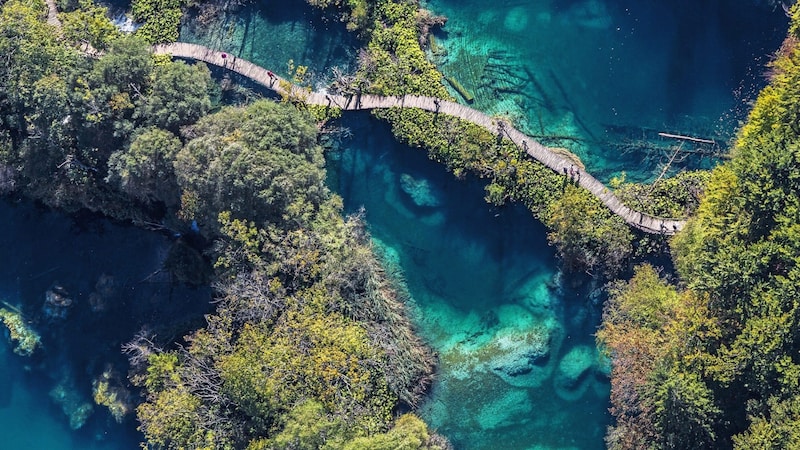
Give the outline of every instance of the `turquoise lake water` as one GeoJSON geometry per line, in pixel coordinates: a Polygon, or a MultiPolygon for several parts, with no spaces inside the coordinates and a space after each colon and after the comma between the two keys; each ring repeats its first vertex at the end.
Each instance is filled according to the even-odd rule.
{"type": "Polygon", "coordinates": [[[353,67],[358,43],[354,36],[346,31],[341,23],[325,21],[317,11],[302,1],[257,1],[234,12],[217,14],[203,23],[194,13],[185,18],[181,31],[180,41],[198,43],[228,52],[257,63],[284,77],[289,77],[288,64],[292,60],[295,65],[303,65],[309,68],[309,80],[319,87],[330,77],[332,68],[337,67],[346,72],[353,67]]]}
{"type": "MultiPolygon", "coordinates": [[[[782,10],[775,11],[750,1],[707,0],[679,0],[663,2],[644,2],[636,0],[428,0],[423,2],[431,11],[449,18],[442,32],[436,33],[433,57],[446,76],[452,76],[476,96],[474,106],[483,111],[510,117],[530,134],[568,136],[582,140],[553,141],[577,153],[597,178],[604,180],[624,169],[634,179],[654,178],[670,155],[669,146],[679,145],[680,141],[659,139],[658,132],[683,134],[727,143],[739,121],[747,115],[748,103],[765,81],[762,75],[769,55],[779,47],[788,23],[782,10]],[[645,136],[650,147],[663,147],[658,150],[642,146],[645,136]]],[[[675,167],[707,167],[715,161],[692,154],[675,167]]]]}
{"type": "MultiPolygon", "coordinates": [[[[18,356],[5,338],[0,339],[0,426],[3,436],[0,449],[90,450],[136,449],[140,440],[132,413],[118,424],[105,407],[92,405],[92,382],[105,372],[111,374],[112,386],[126,386],[127,363],[120,350],[121,344],[127,341],[145,324],[160,323],[155,333],[167,339],[178,339],[188,326],[203,324],[200,314],[209,310],[210,291],[206,288],[193,289],[171,284],[167,273],[158,272],[174,240],[156,233],[114,224],[106,220],[85,216],[74,218],[40,209],[27,202],[13,203],[0,200],[0,252],[5,256],[0,263],[0,297],[4,307],[21,311],[29,325],[41,334],[43,346],[27,357],[18,356]],[[72,301],[62,318],[45,309],[47,291],[56,289],[72,301]]],[[[131,400],[139,394],[130,391],[131,400]]]]}
{"type": "Polygon", "coordinates": [[[349,213],[364,207],[370,230],[385,260],[401,269],[415,303],[412,308],[421,333],[439,354],[438,379],[420,413],[432,427],[450,438],[458,449],[602,448],[605,426],[609,423],[607,366],[597,353],[592,336],[601,312],[600,297],[592,293],[587,279],[562,277],[556,270],[553,250],[547,245],[544,227],[520,206],[493,208],[484,202],[481,181],[457,182],[442,166],[428,160],[424,151],[395,143],[385,124],[362,114],[350,116],[342,123],[356,136],[328,155],[330,184],[343,197],[349,213]]]}

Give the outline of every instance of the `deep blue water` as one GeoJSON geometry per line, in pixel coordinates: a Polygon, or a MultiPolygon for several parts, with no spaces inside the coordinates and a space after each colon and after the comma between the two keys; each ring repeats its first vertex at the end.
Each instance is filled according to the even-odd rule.
{"type": "MultiPolygon", "coordinates": [[[[684,0],[657,2],[627,0],[427,0],[425,6],[450,18],[442,32],[436,34],[439,52],[432,56],[446,75],[453,76],[476,95],[475,106],[489,113],[508,116],[531,134],[571,136],[583,140],[560,142],[579,155],[597,178],[606,179],[622,170],[638,180],[656,176],[667,156],[640,146],[644,137],[652,138],[648,143],[661,146],[678,145],[679,141],[653,139],[657,132],[677,133],[727,142],[748,110],[748,103],[764,83],[764,65],[785,36],[787,20],[781,8],[776,11],[752,1],[714,0],[684,0]]],[[[715,161],[691,155],[680,165],[706,168],[715,161]]]]}
{"type": "MultiPolygon", "coordinates": [[[[160,270],[173,240],[162,235],[88,216],[70,217],[38,208],[27,202],[11,203],[2,199],[0,203],[0,254],[5,255],[0,264],[0,306],[21,311],[29,325],[41,334],[43,346],[27,357],[14,354],[6,338],[0,339],[0,425],[3,437],[1,448],[62,450],[97,449],[136,449],[140,440],[132,412],[119,425],[104,406],[93,405],[91,414],[77,431],[70,430],[70,419],[82,405],[92,405],[92,381],[110,370],[118,385],[126,388],[127,362],[120,351],[121,344],[129,340],[143,325],[150,325],[159,337],[176,341],[188,327],[202,325],[201,313],[209,310],[210,291],[206,288],[192,289],[171,283],[168,274],[160,270]],[[57,285],[73,300],[64,318],[49,317],[44,308],[46,291],[57,285]]],[[[138,393],[131,391],[131,399],[135,400],[138,393]]],[[[5,328],[1,327],[0,335],[6,336],[5,328]]]]}
{"type": "Polygon", "coordinates": [[[415,303],[411,306],[421,333],[439,354],[438,378],[421,412],[427,423],[451,439],[458,449],[603,448],[602,438],[609,419],[607,412],[609,387],[603,361],[598,357],[593,338],[601,308],[586,279],[565,279],[556,270],[553,250],[547,245],[544,228],[521,206],[494,208],[484,202],[481,180],[456,181],[442,166],[427,159],[426,152],[396,143],[385,124],[362,114],[348,116],[342,125],[350,129],[354,137],[329,154],[329,184],[343,197],[348,213],[365,207],[366,219],[378,249],[389,263],[400,268],[415,303]],[[514,376],[502,370],[519,367],[514,376]]]}

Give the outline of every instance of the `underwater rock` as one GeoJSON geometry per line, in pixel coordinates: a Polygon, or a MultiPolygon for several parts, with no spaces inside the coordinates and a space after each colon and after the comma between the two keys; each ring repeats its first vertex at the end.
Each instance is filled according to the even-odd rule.
{"type": "Polygon", "coordinates": [[[548,315],[552,314],[555,299],[554,296],[564,296],[561,292],[554,292],[553,288],[547,281],[541,282],[534,280],[535,281],[525,286],[523,293],[524,293],[523,303],[528,310],[537,312],[541,314],[548,315]]]}
{"type": "Polygon", "coordinates": [[[45,301],[43,307],[43,311],[48,319],[65,319],[69,309],[73,304],[73,300],[69,297],[69,293],[61,285],[55,284],[45,292],[45,301]]]}
{"type": "Polygon", "coordinates": [[[598,0],[589,0],[582,3],[577,4],[571,7],[566,14],[565,18],[565,22],[590,29],[596,29],[600,30],[609,28],[613,22],[605,4],[598,0]]]}
{"type": "Polygon", "coordinates": [[[92,292],[88,298],[88,302],[90,306],[91,311],[96,313],[105,311],[107,308],[107,304],[104,298],[96,292],[92,292]]]}
{"type": "Polygon", "coordinates": [[[115,278],[111,275],[105,273],[100,275],[95,285],[95,292],[102,296],[106,298],[112,297],[116,293],[117,287],[115,282],[115,278]]]}
{"type": "Polygon", "coordinates": [[[19,312],[4,308],[0,308],[0,319],[8,329],[9,333],[8,336],[10,340],[18,344],[13,348],[15,353],[22,356],[29,356],[33,353],[35,349],[41,345],[41,336],[27,324],[22,316],[19,312]]]}
{"type": "Polygon", "coordinates": [[[552,291],[553,294],[559,296],[563,296],[565,291],[564,288],[564,276],[563,272],[559,268],[554,274],[551,279],[546,282],[548,289],[552,291]]]}
{"type": "Polygon", "coordinates": [[[525,30],[528,24],[529,19],[525,7],[519,6],[510,10],[506,16],[503,24],[506,29],[513,32],[520,32],[525,30]]]}
{"type": "Polygon", "coordinates": [[[118,424],[122,423],[126,415],[132,410],[131,397],[129,390],[125,388],[117,375],[112,368],[107,367],[105,371],[97,378],[93,380],[92,385],[94,402],[99,405],[108,407],[110,412],[118,424]]]}
{"type": "Polygon", "coordinates": [[[116,294],[118,289],[114,277],[108,274],[101,274],[95,285],[95,289],[89,296],[89,304],[92,312],[104,312],[108,307],[108,303],[116,294]]]}
{"type": "Polygon", "coordinates": [[[581,379],[592,367],[596,359],[594,350],[588,346],[576,346],[569,351],[561,360],[558,366],[557,377],[562,379],[565,386],[575,386],[581,379]]]}
{"type": "Polygon", "coordinates": [[[516,389],[508,392],[500,397],[496,400],[485,405],[480,411],[478,415],[477,420],[483,430],[488,430],[511,425],[519,422],[520,417],[529,416],[533,409],[533,406],[527,393],[526,390],[516,389]]]}
{"type": "Polygon", "coordinates": [[[567,401],[574,401],[583,396],[589,386],[589,379],[588,375],[593,371],[597,358],[595,350],[589,346],[581,345],[572,348],[560,361],[553,381],[557,395],[567,401]]]}
{"type": "Polygon", "coordinates": [[[536,19],[539,25],[549,25],[552,21],[552,13],[549,11],[542,11],[537,14],[536,19]]]}
{"type": "Polygon", "coordinates": [[[539,328],[529,331],[501,330],[485,350],[494,354],[491,360],[491,370],[502,376],[513,377],[530,373],[534,368],[537,361],[546,357],[549,351],[549,334],[545,328],[539,328]]]}
{"type": "Polygon", "coordinates": [[[61,408],[63,413],[68,417],[70,429],[76,430],[82,427],[93,412],[93,407],[91,403],[85,401],[76,393],[72,382],[68,379],[64,379],[49,392],[50,398],[61,408]]]}
{"type": "Polygon", "coordinates": [[[400,176],[400,186],[403,191],[408,194],[416,205],[422,207],[434,207],[440,205],[440,201],[434,192],[433,189],[427,179],[416,179],[405,173],[400,176]]]}
{"type": "Polygon", "coordinates": [[[195,286],[199,286],[207,283],[210,276],[209,264],[205,260],[201,252],[184,239],[180,237],[170,248],[167,257],[164,263],[165,268],[172,274],[177,281],[195,286]]]}
{"type": "Polygon", "coordinates": [[[552,370],[549,363],[551,332],[544,326],[533,326],[529,328],[502,328],[491,336],[481,332],[468,336],[451,350],[439,355],[446,365],[450,367],[450,375],[455,379],[463,380],[474,378],[475,373],[491,374],[507,385],[518,387],[538,387],[549,377],[552,370]]]}

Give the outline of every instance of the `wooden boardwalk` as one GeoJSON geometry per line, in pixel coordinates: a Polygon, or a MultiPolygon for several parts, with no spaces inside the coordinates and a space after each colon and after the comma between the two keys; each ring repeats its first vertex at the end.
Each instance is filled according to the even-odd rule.
{"type": "Polygon", "coordinates": [[[45,0],[48,7],[47,23],[58,28],[59,32],[60,32],[62,24],[61,23],[57,16],[58,12],[55,0],[45,0]]]}
{"type": "MultiPolygon", "coordinates": [[[[312,105],[333,106],[348,110],[362,110],[394,108],[418,108],[427,111],[451,115],[483,127],[488,130],[502,133],[516,145],[529,155],[557,173],[563,174],[564,169],[572,166],[575,162],[563,155],[555,152],[517,130],[507,123],[503,123],[479,111],[455,102],[420,96],[386,96],[365,95],[349,97],[327,94],[320,92],[309,92],[286,81],[266,69],[233,55],[208,48],[200,45],[185,43],[174,43],[153,46],[154,54],[169,54],[175,57],[198,60],[233,71],[282,95],[289,95],[312,105]],[[287,87],[292,92],[286,92],[287,87]]],[[[614,213],[624,219],[629,225],[649,233],[673,234],[684,228],[685,220],[661,218],[639,212],[625,205],[602,183],[588,173],[582,171],[577,179],[578,183],[593,194],[614,213]]]]}

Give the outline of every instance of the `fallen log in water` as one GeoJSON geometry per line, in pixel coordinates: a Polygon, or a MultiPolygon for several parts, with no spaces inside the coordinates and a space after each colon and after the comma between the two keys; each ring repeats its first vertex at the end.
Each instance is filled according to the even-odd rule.
{"type": "Polygon", "coordinates": [[[469,103],[471,103],[474,101],[474,97],[459,81],[454,78],[450,76],[445,76],[446,81],[469,103]]]}
{"type": "Polygon", "coordinates": [[[713,145],[717,145],[714,140],[699,138],[688,136],[672,134],[663,132],[659,132],[658,135],[662,137],[670,138],[689,141],[693,142],[713,145]]]}

